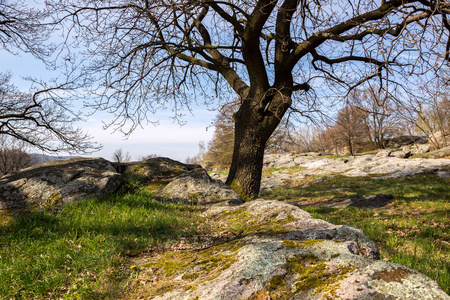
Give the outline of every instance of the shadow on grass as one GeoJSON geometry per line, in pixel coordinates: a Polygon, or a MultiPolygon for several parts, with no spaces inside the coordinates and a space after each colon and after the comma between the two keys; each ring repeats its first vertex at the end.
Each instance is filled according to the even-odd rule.
{"type": "Polygon", "coordinates": [[[300,186],[294,187],[284,187],[262,192],[261,197],[268,199],[286,200],[307,199],[313,201],[322,201],[334,197],[345,197],[359,195],[393,194],[396,200],[408,202],[415,201],[441,201],[450,194],[449,189],[450,179],[440,177],[433,175],[419,175],[419,176],[397,179],[373,179],[366,177],[348,177],[342,176],[328,177],[320,182],[314,183],[304,187],[300,186]]]}
{"type": "Polygon", "coordinates": [[[23,213],[0,228],[0,295],[5,295],[6,299],[53,299],[67,293],[83,298],[96,294],[114,298],[120,293],[120,287],[131,271],[120,268],[128,258],[149,250],[153,246],[157,246],[184,236],[192,236],[198,233],[197,218],[198,208],[154,201],[149,193],[133,192],[127,194],[79,201],[56,210],[31,211],[23,213]]]}

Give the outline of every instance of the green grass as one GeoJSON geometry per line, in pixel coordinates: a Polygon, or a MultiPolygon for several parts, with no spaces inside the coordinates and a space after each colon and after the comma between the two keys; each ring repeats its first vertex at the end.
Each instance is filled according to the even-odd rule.
{"type": "Polygon", "coordinates": [[[302,201],[302,208],[311,213],[314,217],[323,219],[335,224],[347,224],[354,225],[362,229],[368,238],[376,242],[380,249],[382,258],[387,260],[405,265],[424,273],[436,281],[448,294],[450,291],[450,180],[431,175],[423,175],[418,177],[399,179],[386,179],[352,178],[340,176],[329,178],[317,183],[311,181],[302,183],[307,187],[282,188],[262,193],[262,198],[285,200],[292,202],[302,201]],[[392,204],[385,208],[371,209],[358,209],[353,207],[343,208],[333,208],[321,206],[324,201],[333,197],[340,198],[355,195],[374,195],[379,193],[393,194],[395,198],[392,204]]]}
{"type": "MultiPolygon", "coordinates": [[[[1,217],[0,230],[0,299],[118,299],[123,297],[138,274],[140,268],[131,268],[134,258],[148,252],[152,248],[165,248],[181,239],[203,234],[206,227],[199,215],[201,209],[194,206],[157,202],[139,178],[129,178],[129,189],[108,197],[88,199],[64,206],[57,210],[51,209],[21,212],[19,216],[6,211],[1,217]]],[[[374,180],[366,178],[327,177],[320,182],[314,182],[315,177],[311,176],[295,187],[278,189],[260,194],[267,199],[281,199],[294,203],[299,200],[307,200],[311,202],[305,209],[315,216],[337,224],[352,224],[362,229],[367,236],[379,245],[383,259],[403,264],[423,272],[438,282],[446,292],[450,294],[450,209],[449,188],[450,180],[429,175],[404,179],[374,180]],[[321,207],[319,203],[332,197],[344,197],[354,195],[371,195],[380,193],[389,193],[395,196],[395,202],[387,208],[374,209],[338,208],[321,207]]]]}
{"type": "Polygon", "coordinates": [[[220,170],[214,171],[208,171],[209,174],[215,174],[224,175],[228,175],[229,173],[229,168],[227,169],[220,170]]]}
{"type": "Polygon", "coordinates": [[[445,158],[450,158],[450,151],[443,151],[439,152],[435,152],[421,153],[413,155],[411,158],[430,158],[434,159],[445,158]]]}
{"type": "Polygon", "coordinates": [[[199,220],[198,215],[200,209],[192,206],[157,202],[152,197],[152,193],[142,189],[135,189],[128,192],[101,198],[88,199],[64,206],[59,210],[30,211],[11,219],[0,227],[0,299],[116,299],[124,292],[128,280],[133,277],[135,270],[124,267],[132,257],[147,251],[153,246],[162,246],[182,237],[198,235],[199,220]]]}
{"type": "Polygon", "coordinates": [[[285,167],[275,168],[273,167],[267,168],[262,172],[263,176],[273,174],[274,172],[281,171],[286,171],[286,173],[291,174],[301,171],[303,171],[307,169],[306,167],[298,166],[295,166],[291,167],[285,167]]]}

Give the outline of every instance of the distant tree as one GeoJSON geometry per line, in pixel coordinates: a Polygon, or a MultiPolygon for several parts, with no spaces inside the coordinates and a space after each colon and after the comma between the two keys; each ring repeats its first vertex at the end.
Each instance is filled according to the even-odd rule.
{"type": "Polygon", "coordinates": [[[31,156],[26,152],[26,146],[24,142],[20,142],[6,136],[0,136],[0,174],[5,175],[10,173],[15,172],[23,168],[31,166],[33,164],[33,160],[31,156]]]}
{"type": "Polygon", "coordinates": [[[148,155],[142,156],[137,160],[142,161],[143,161],[153,158],[161,157],[161,155],[154,154],[150,154],[148,155]]]}
{"type": "MultiPolygon", "coordinates": [[[[55,22],[61,23],[68,33],[74,33],[65,40],[74,44],[84,43],[88,48],[79,73],[93,95],[99,95],[92,104],[97,108],[108,110],[116,116],[113,123],[129,133],[152,113],[171,106],[179,117],[178,112],[203,95],[222,96],[230,99],[228,85],[239,98],[239,108],[233,117],[235,132],[232,161],[227,183],[238,185],[247,196],[258,197],[264,155],[267,142],[287,112],[292,111],[305,114],[315,110],[311,107],[336,95],[344,97],[354,88],[369,82],[378,82],[383,89],[392,91],[397,86],[399,90],[408,91],[407,83],[430,70],[446,66],[450,50],[448,13],[450,8],[447,1],[415,0],[393,0],[387,1],[361,0],[309,1],[287,0],[232,0],[226,1],[204,0],[164,0],[158,1],[130,0],[76,0],[60,1],[48,0],[49,6],[54,12],[55,22]]],[[[324,102],[328,109],[332,106],[324,102]]]]}
{"type": "Polygon", "coordinates": [[[198,145],[199,149],[197,154],[195,156],[191,157],[188,156],[185,160],[186,163],[189,164],[198,164],[205,163],[207,150],[206,151],[206,147],[204,141],[200,141],[198,145]]]}
{"type": "Polygon", "coordinates": [[[340,135],[341,131],[338,125],[334,124],[333,125],[329,125],[320,131],[318,133],[314,141],[317,148],[323,153],[334,153],[335,155],[339,155],[343,153],[343,147],[345,147],[343,140],[340,135]]]}
{"type": "Polygon", "coordinates": [[[118,172],[121,174],[124,168],[123,163],[125,163],[131,161],[131,157],[129,152],[125,152],[120,148],[114,151],[112,155],[112,161],[116,163],[116,167],[118,172]]]}
{"type": "Polygon", "coordinates": [[[341,143],[346,146],[350,154],[353,155],[356,153],[356,148],[360,143],[364,141],[365,134],[364,129],[364,122],[368,115],[357,107],[353,106],[344,106],[338,113],[335,126],[334,131],[341,143]]]}
{"type": "Polygon", "coordinates": [[[396,133],[395,129],[398,125],[399,119],[395,112],[393,100],[387,95],[380,93],[380,88],[371,86],[363,90],[356,90],[350,94],[350,103],[354,106],[361,110],[362,123],[364,134],[363,140],[369,141],[372,149],[381,149],[385,147],[386,140],[393,137],[396,133]]]}
{"type": "Polygon", "coordinates": [[[450,91],[448,83],[448,75],[441,78],[435,78],[427,82],[423,82],[421,90],[419,92],[409,96],[408,101],[408,106],[400,105],[398,111],[409,128],[410,134],[426,135],[428,139],[436,148],[440,148],[449,144],[448,135],[450,135],[450,98],[449,100],[450,91]]]}
{"type": "Polygon", "coordinates": [[[269,139],[266,144],[266,148],[265,153],[269,154],[290,153],[298,152],[299,147],[295,130],[295,126],[290,122],[288,118],[282,120],[278,127],[276,128],[269,139]]]}
{"type": "MultiPolygon", "coordinates": [[[[50,87],[45,83],[33,82],[37,85],[34,90],[29,92],[21,92],[11,82],[11,72],[0,72],[0,135],[6,135],[18,140],[25,142],[34,147],[44,151],[52,152],[65,151],[71,153],[89,153],[99,150],[99,146],[91,142],[89,136],[82,133],[80,129],[72,126],[74,122],[81,120],[79,113],[73,113],[68,98],[62,98],[61,94],[70,95],[64,92],[73,84],[68,82],[50,87]]],[[[45,23],[49,15],[48,11],[28,7],[24,1],[18,1],[0,0],[0,49],[15,54],[22,52],[29,53],[46,63],[56,47],[46,42],[53,30],[52,24],[45,23]]]]}
{"type": "Polygon", "coordinates": [[[205,158],[211,164],[221,169],[227,168],[231,165],[234,146],[234,124],[232,116],[236,112],[238,103],[234,102],[223,106],[216,117],[214,124],[214,132],[213,137],[208,144],[208,149],[205,158]]]}
{"type": "Polygon", "coordinates": [[[119,148],[114,151],[112,155],[112,160],[117,163],[119,164],[132,161],[131,160],[131,156],[129,152],[125,152],[121,149],[123,148],[119,148]]]}

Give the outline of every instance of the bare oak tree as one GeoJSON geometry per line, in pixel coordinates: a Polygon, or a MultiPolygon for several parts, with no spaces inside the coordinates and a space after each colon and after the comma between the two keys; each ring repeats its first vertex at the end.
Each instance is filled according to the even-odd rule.
{"type": "MultiPolygon", "coordinates": [[[[73,82],[67,82],[51,86],[52,83],[46,83],[34,82],[35,87],[32,91],[25,93],[20,91],[11,82],[11,72],[0,72],[0,135],[5,135],[44,151],[53,152],[63,151],[71,153],[90,153],[99,149],[98,145],[90,141],[90,137],[72,126],[73,122],[80,121],[80,114],[72,112],[68,96],[69,94],[64,91],[73,86],[73,82]]],[[[25,1],[19,0],[14,1],[0,0],[0,50],[8,51],[13,54],[28,53],[46,63],[56,47],[46,42],[53,30],[53,26],[49,23],[44,23],[48,17],[48,12],[44,9],[40,10],[26,6],[25,1]]]]}
{"type": "Polygon", "coordinates": [[[312,110],[312,105],[323,102],[331,109],[331,96],[344,96],[351,90],[370,81],[378,81],[379,86],[387,93],[407,91],[407,81],[447,63],[450,45],[448,31],[450,27],[447,16],[450,12],[449,1],[407,0],[333,0],[329,1],[277,0],[162,0],[158,1],[140,0],[70,0],[66,1],[50,1],[57,20],[72,36],[67,40],[76,43],[84,42],[86,46],[84,66],[81,70],[89,84],[92,93],[100,96],[93,104],[98,108],[108,110],[116,116],[114,124],[131,130],[147,119],[149,113],[171,106],[176,112],[204,94],[223,92],[228,85],[240,99],[240,109],[234,114],[235,134],[233,157],[227,183],[236,182],[246,194],[256,197],[259,192],[264,151],[268,139],[288,111],[303,113],[312,110]]]}
{"type": "Polygon", "coordinates": [[[29,145],[46,152],[57,152],[62,151],[70,153],[89,153],[100,148],[90,141],[90,136],[82,132],[80,128],[73,127],[73,123],[81,120],[78,115],[74,114],[70,109],[67,99],[58,100],[58,94],[64,86],[58,86],[51,88],[43,88],[39,91],[27,93],[20,92],[14,85],[10,84],[10,74],[0,74],[0,135],[5,135],[20,141],[26,142],[29,145]]]}
{"type": "Polygon", "coordinates": [[[407,109],[404,107],[400,107],[402,117],[413,129],[418,134],[425,135],[435,148],[445,147],[449,144],[450,128],[450,101],[449,97],[450,89],[449,81],[447,75],[444,78],[436,79],[423,83],[420,93],[410,95],[407,109]]]}
{"type": "Polygon", "coordinates": [[[30,53],[42,60],[46,60],[55,48],[46,42],[51,34],[51,25],[43,23],[48,16],[48,12],[44,10],[40,10],[26,5],[25,1],[21,0],[0,0],[0,48],[15,54],[21,52],[30,53]]]}

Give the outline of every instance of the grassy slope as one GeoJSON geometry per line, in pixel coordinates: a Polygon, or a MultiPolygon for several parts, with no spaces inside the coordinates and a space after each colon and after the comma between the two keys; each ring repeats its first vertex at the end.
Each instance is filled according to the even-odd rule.
{"type": "Polygon", "coordinates": [[[198,217],[199,209],[187,206],[162,203],[152,200],[152,194],[144,190],[137,190],[126,193],[102,198],[82,201],[63,207],[59,211],[47,210],[24,213],[0,227],[0,299],[116,299],[125,291],[127,282],[133,277],[133,268],[129,266],[130,258],[148,251],[153,247],[162,247],[166,244],[183,236],[190,236],[198,234],[198,217]]]}

